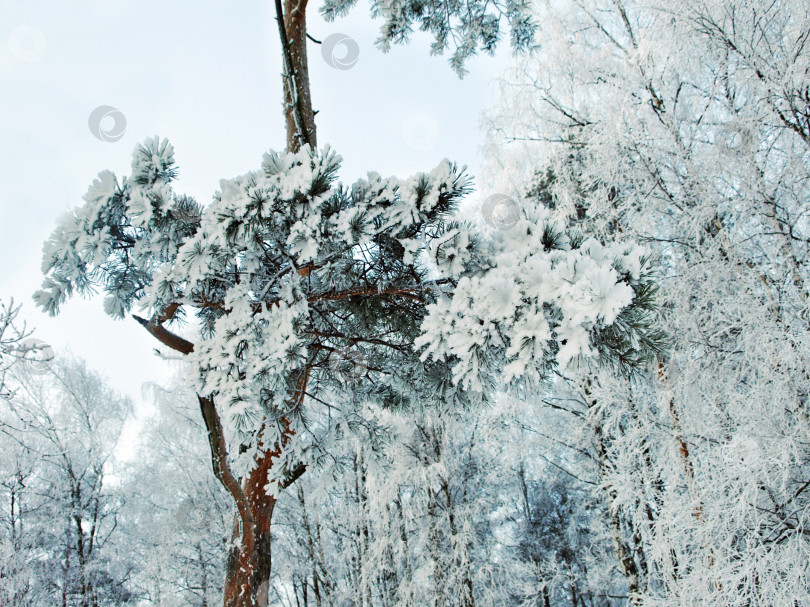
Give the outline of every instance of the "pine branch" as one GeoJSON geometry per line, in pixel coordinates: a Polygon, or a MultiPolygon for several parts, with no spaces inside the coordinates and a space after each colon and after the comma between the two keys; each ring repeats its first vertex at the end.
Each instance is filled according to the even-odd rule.
{"type": "Polygon", "coordinates": [[[227,447],[221,422],[214,403],[213,397],[203,397],[198,395],[199,404],[208,433],[208,438],[211,451],[213,471],[216,477],[233,498],[237,506],[242,526],[242,554],[249,554],[254,550],[255,542],[254,519],[249,501],[238,480],[231,471],[227,461],[228,455],[227,447]]]}
{"type": "Polygon", "coordinates": [[[303,463],[299,463],[283,480],[283,481],[278,484],[281,489],[286,489],[296,482],[307,470],[307,466],[303,463]]]}
{"type": "Polygon", "coordinates": [[[132,317],[144,327],[154,337],[166,346],[176,351],[186,355],[191,353],[194,349],[193,343],[175,334],[163,327],[159,320],[160,316],[156,316],[150,321],[133,314],[132,317]]]}

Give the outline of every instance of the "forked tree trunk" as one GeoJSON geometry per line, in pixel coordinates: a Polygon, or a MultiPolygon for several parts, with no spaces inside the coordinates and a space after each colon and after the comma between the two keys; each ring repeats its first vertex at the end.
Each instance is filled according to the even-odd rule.
{"type": "Polygon", "coordinates": [[[237,543],[240,538],[244,536],[245,517],[237,517],[235,524],[233,544],[229,552],[226,569],[226,579],[224,593],[224,607],[263,607],[269,604],[269,597],[271,566],[271,524],[276,498],[266,494],[267,474],[272,466],[272,458],[279,453],[267,451],[244,483],[244,494],[247,500],[253,522],[252,531],[254,540],[251,548],[245,549],[244,543],[237,543]]]}
{"type": "MultiPolygon", "coordinates": [[[[209,439],[211,444],[215,473],[235,500],[238,511],[235,521],[231,547],[228,555],[224,593],[224,607],[266,607],[269,603],[271,567],[271,527],[272,517],[277,498],[267,493],[268,476],[275,462],[280,456],[294,432],[287,426],[282,436],[282,442],[273,449],[265,449],[246,479],[240,484],[228,469],[222,469],[221,428],[217,415],[211,425],[212,399],[200,399],[206,424],[209,428],[209,439]],[[207,409],[205,404],[211,403],[207,409]]],[[[286,488],[304,473],[305,467],[300,465],[279,483],[279,489],[286,488]]],[[[299,388],[306,380],[307,375],[304,371],[304,377],[299,380],[299,388]]]]}
{"type": "MultiPolygon", "coordinates": [[[[280,421],[284,427],[280,442],[271,449],[261,443],[264,426],[259,433],[259,449],[261,454],[257,457],[255,466],[243,482],[239,483],[227,467],[221,424],[212,399],[200,398],[201,409],[208,429],[215,474],[236,501],[238,513],[235,522],[232,545],[227,559],[224,598],[224,607],[266,607],[269,603],[271,568],[271,527],[272,517],[277,498],[267,493],[268,478],[275,461],[279,459],[294,433],[285,418],[280,421]]],[[[290,406],[298,406],[303,397],[310,371],[306,368],[299,373],[296,390],[290,401],[290,406]]],[[[278,491],[287,488],[305,471],[305,466],[301,464],[278,482],[278,491]]]]}
{"type": "MultiPolygon", "coordinates": [[[[285,427],[279,444],[260,444],[254,467],[246,479],[237,479],[228,467],[228,452],[220,419],[215,407],[214,396],[197,396],[208,433],[214,473],[233,499],[238,511],[227,562],[224,596],[224,607],[264,607],[269,605],[271,567],[271,524],[276,497],[267,494],[265,488],[274,460],[278,460],[293,433],[286,419],[280,420],[285,427]]],[[[315,113],[312,108],[307,61],[306,0],[274,0],[282,53],[283,67],[284,113],[286,129],[286,147],[288,152],[296,152],[304,145],[316,146],[315,113]]],[[[190,354],[194,349],[194,344],[166,329],[163,324],[172,319],[181,304],[173,303],[150,321],[133,315],[136,320],[162,344],[182,354],[190,354]]],[[[291,408],[300,406],[309,376],[309,368],[294,373],[296,389],[290,400],[291,408]]],[[[284,489],[294,482],[306,469],[302,463],[282,479],[277,489],[284,489]]]]}
{"type": "MultiPolygon", "coordinates": [[[[198,395],[200,409],[207,431],[214,474],[233,499],[238,509],[232,544],[227,561],[224,597],[224,607],[266,607],[269,603],[271,564],[271,523],[276,497],[268,494],[266,488],[274,461],[278,461],[294,433],[287,418],[281,418],[282,432],[278,442],[268,442],[262,438],[269,419],[265,421],[258,433],[257,454],[254,467],[244,480],[238,479],[230,469],[228,449],[222,424],[212,395],[198,395]]],[[[162,344],[184,355],[192,353],[195,347],[193,343],[165,328],[164,323],[172,319],[181,304],[173,303],[149,320],[133,315],[134,319],[162,344]]],[[[296,410],[301,406],[310,376],[310,367],[306,366],[293,374],[295,388],[287,402],[290,410],[296,410]]],[[[297,480],[307,468],[303,463],[278,475],[277,491],[285,489],[297,480]]]]}

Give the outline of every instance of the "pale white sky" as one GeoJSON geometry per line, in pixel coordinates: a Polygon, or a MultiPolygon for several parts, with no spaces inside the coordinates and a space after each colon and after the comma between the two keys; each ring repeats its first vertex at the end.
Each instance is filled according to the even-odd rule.
{"type": "MultiPolygon", "coordinates": [[[[155,341],[133,320],[113,321],[104,314],[100,299],[69,301],[58,317],[51,319],[34,307],[31,296],[41,283],[41,249],[58,216],[79,204],[93,178],[104,168],[127,176],[133,146],[150,135],[170,138],[181,173],[176,189],[207,203],[221,180],[259,167],[263,152],[284,147],[279,48],[272,0],[227,1],[173,0],[94,0],[85,2],[0,0],[0,298],[23,302],[22,318],[58,352],[72,351],[107,376],[118,389],[134,397],[142,411],[141,384],[166,378],[171,366],[152,355],[155,341]],[[100,105],[114,106],[126,116],[126,134],[116,142],[101,142],[89,131],[88,116],[100,105]]],[[[401,177],[432,169],[443,157],[468,166],[474,176],[483,162],[478,156],[480,114],[493,101],[495,77],[507,66],[509,54],[504,47],[497,58],[479,57],[469,63],[470,75],[459,81],[444,58],[429,56],[429,39],[422,34],[384,56],[374,45],[379,25],[368,17],[368,5],[361,1],[350,16],[331,24],[321,21],[314,2],[308,9],[309,33],[319,40],[340,32],[358,41],[359,60],[349,71],[329,67],[316,44],[309,44],[311,79],[320,146],[328,143],[345,158],[341,178],[346,184],[370,171],[401,177]]]]}

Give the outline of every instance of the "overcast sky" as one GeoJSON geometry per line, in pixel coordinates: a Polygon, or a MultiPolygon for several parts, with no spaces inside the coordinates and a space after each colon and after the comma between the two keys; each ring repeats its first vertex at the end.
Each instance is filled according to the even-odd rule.
{"type": "MultiPolygon", "coordinates": [[[[113,321],[104,315],[100,298],[70,301],[54,320],[33,307],[31,295],[41,284],[41,248],[59,216],[79,204],[93,178],[104,168],[127,176],[133,147],[152,134],[171,139],[181,174],[175,189],[207,203],[221,180],[258,168],[264,151],[284,149],[279,46],[271,1],[97,0],[83,2],[0,0],[0,141],[0,298],[23,302],[22,318],[57,352],[72,351],[107,376],[118,389],[132,396],[143,411],[142,383],[167,378],[170,366],[153,355],[154,340],[133,320],[113,321]],[[105,143],[87,125],[91,113],[101,105],[117,109],[127,121],[123,137],[105,143]]],[[[470,61],[468,77],[459,81],[443,57],[430,57],[427,36],[416,35],[410,45],[382,54],[374,45],[380,23],[371,20],[363,0],[348,17],[331,24],[321,21],[313,4],[308,10],[309,33],[318,40],[340,32],[354,39],[360,53],[351,69],[335,69],[326,62],[318,45],[309,44],[311,86],[320,146],[328,143],[345,158],[341,178],[346,184],[370,171],[402,177],[432,169],[443,157],[468,166],[474,176],[483,162],[478,155],[480,115],[493,101],[494,79],[508,65],[508,51],[470,61]]],[[[116,126],[110,115],[100,125],[109,132],[116,126]]],[[[339,46],[335,56],[340,60],[347,51],[339,46]]]]}

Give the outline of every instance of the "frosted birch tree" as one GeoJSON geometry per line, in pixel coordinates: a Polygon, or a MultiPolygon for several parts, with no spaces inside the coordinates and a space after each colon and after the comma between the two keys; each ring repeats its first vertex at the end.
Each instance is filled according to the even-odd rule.
{"type": "Polygon", "coordinates": [[[0,399],[7,399],[11,397],[11,390],[6,381],[6,374],[15,363],[25,356],[23,342],[31,334],[26,329],[25,324],[20,322],[19,315],[21,304],[16,304],[12,299],[7,303],[0,300],[0,399]]]}
{"type": "Polygon", "coordinates": [[[221,599],[224,576],[224,562],[222,554],[229,540],[232,521],[229,497],[210,472],[210,458],[205,429],[192,395],[176,379],[166,387],[153,385],[149,393],[157,411],[142,423],[135,456],[122,472],[122,490],[129,498],[119,517],[122,537],[126,538],[126,548],[136,566],[130,584],[138,598],[146,603],[168,607],[216,605],[221,599]]]}
{"type": "Polygon", "coordinates": [[[78,361],[62,359],[54,361],[46,374],[33,374],[21,364],[14,367],[15,396],[4,403],[0,423],[4,445],[2,494],[4,499],[3,536],[11,539],[13,551],[8,557],[22,562],[15,580],[3,580],[3,592],[10,591],[9,603],[16,605],[72,605],[84,607],[124,604],[132,598],[128,583],[131,561],[124,555],[119,555],[111,538],[115,533],[122,496],[107,486],[117,440],[133,404],[105,385],[101,378],[78,361]]]}
{"type": "Polygon", "coordinates": [[[638,605],[797,605],[807,602],[809,473],[807,272],[810,117],[808,78],[810,71],[810,11],[799,2],[683,1],[672,4],[621,2],[570,2],[538,5],[544,45],[506,80],[501,106],[493,116],[491,140],[501,159],[512,149],[515,161],[502,163],[513,180],[539,183],[556,215],[573,218],[609,239],[619,234],[651,246],[663,269],[661,288],[673,347],[649,373],[648,382],[619,382],[603,373],[570,374],[571,388],[587,406],[592,443],[602,462],[604,499],[617,518],[616,552],[638,605]]]}

